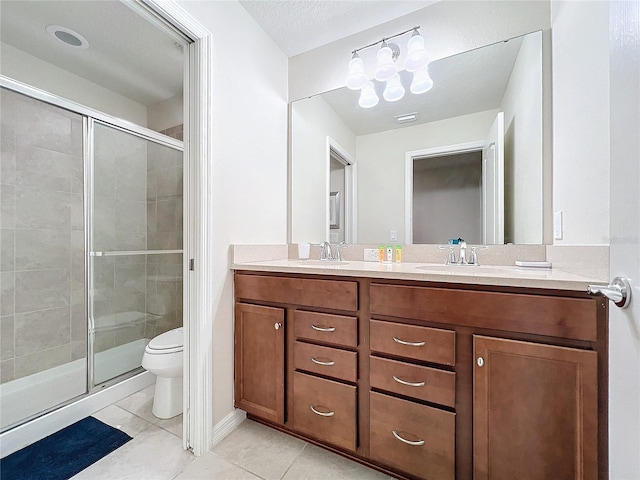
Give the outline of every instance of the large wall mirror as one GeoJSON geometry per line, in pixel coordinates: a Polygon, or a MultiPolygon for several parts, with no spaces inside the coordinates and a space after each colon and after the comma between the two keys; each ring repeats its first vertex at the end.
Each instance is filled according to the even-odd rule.
{"type": "Polygon", "coordinates": [[[543,244],[543,127],[542,32],[535,32],[432,62],[428,68],[434,85],[427,93],[415,95],[410,92],[411,74],[400,72],[406,94],[400,101],[386,102],[382,97],[383,84],[376,85],[380,101],[374,108],[361,108],[358,103],[360,92],[343,88],[293,102],[291,108],[291,239],[293,243],[343,240],[361,243],[446,243],[448,239],[462,237],[470,243],[499,244],[543,244]],[[339,225],[330,222],[336,218],[330,199],[338,190],[342,199],[339,225]]]}

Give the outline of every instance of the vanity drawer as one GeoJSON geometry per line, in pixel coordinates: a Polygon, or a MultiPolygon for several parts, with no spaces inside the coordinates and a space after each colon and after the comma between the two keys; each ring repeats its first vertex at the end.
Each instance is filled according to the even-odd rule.
{"type": "Polygon", "coordinates": [[[481,291],[372,283],[370,289],[370,314],[459,325],[464,326],[494,329],[590,341],[597,341],[597,317],[600,303],[591,298],[574,298],[559,296],[481,291]]]}
{"type": "Polygon", "coordinates": [[[349,347],[357,347],[357,317],[344,316],[298,310],[294,311],[294,333],[296,338],[300,338],[349,347]]]}
{"type": "Polygon", "coordinates": [[[370,350],[422,361],[447,365],[455,365],[455,332],[447,330],[439,329],[375,320],[370,320],[370,350]]]}
{"type": "Polygon", "coordinates": [[[379,393],[370,392],[370,454],[372,459],[409,474],[427,479],[452,480],[455,475],[455,414],[450,412],[387,396],[379,393]]]}
{"type": "Polygon", "coordinates": [[[355,383],[357,380],[357,353],[340,349],[315,345],[297,341],[294,344],[294,365],[296,370],[303,370],[355,383]]]}
{"type": "Polygon", "coordinates": [[[336,310],[357,311],[357,299],[358,285],[357,281],[330,280],[277,276],[250,275],[237,273],[235,277],[235,295],[238,300],[253,300],[277,303],[317,307],[329,307],[336,310]]]}
{"type": "Polygon", "coordinates": [[[356,451],[356,387],[316,377],[298,372],[294,372],[293,384],[294,408],[293,417],[294,429],[309,436],[351,451],[356,451]]]}
{"type": "Polygon", "coordinates": [[[370,356],[370,383],[371,387],[414,398],[455,408],[455,373],[372,356],[370,356]]]}

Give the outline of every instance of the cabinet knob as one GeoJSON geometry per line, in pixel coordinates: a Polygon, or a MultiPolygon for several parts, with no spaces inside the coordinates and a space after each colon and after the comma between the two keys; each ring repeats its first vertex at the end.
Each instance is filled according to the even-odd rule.
{"type": "Polygon", "coordinates": [[[279,330],[282,325],[282,323],[278,322],[277,321],[274,325],[275,330],[279,330]]]}
{"type": "Polygon", "coordinates": [[[483,357],[478,357],[476,362],[478,366],[478,367],[482,367],[484,365],[484,361],[483,357]]]}

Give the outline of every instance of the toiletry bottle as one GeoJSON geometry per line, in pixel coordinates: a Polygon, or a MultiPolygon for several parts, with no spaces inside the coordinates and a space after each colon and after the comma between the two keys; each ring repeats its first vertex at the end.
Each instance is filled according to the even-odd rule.
{"type": "Polygon", "coordinates": [[[401,246],[399,245],[396,246],[396,250],[395,260],[398,264],[399,263],[402,261],[402,253],[401,246]]]}
{"type": "Polygon", "coordinates": [[[389,262],[393,262],[393,250],[392,246],[387,246],[386,249],[386,261],[389,262]]]}
{"type": "Polygon", "coordinates": [[[378,248],[379,254],[379,261],[381,262],[385,261],[385,247],[382,245],[381,244],[378,248]]]}

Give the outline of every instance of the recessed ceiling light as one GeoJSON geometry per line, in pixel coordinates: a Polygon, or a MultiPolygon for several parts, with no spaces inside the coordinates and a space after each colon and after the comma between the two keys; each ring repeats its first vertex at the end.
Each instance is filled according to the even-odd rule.
{"type": "Polygon", "coordinates": [[[417,117],[417,112],[412,112],[414,113],[410,113],[394,116],[398,124],[407,123],[411,122],[416,121],[417,117]]]}
{"type": "Polygon", "coordinates": [[[76,32],[68,28],[55,25],[50,25],[46,27],[46,30],[52,37],[68,46],[84,49],[88,48],[89,44],[86,39],[76,32]]]}

